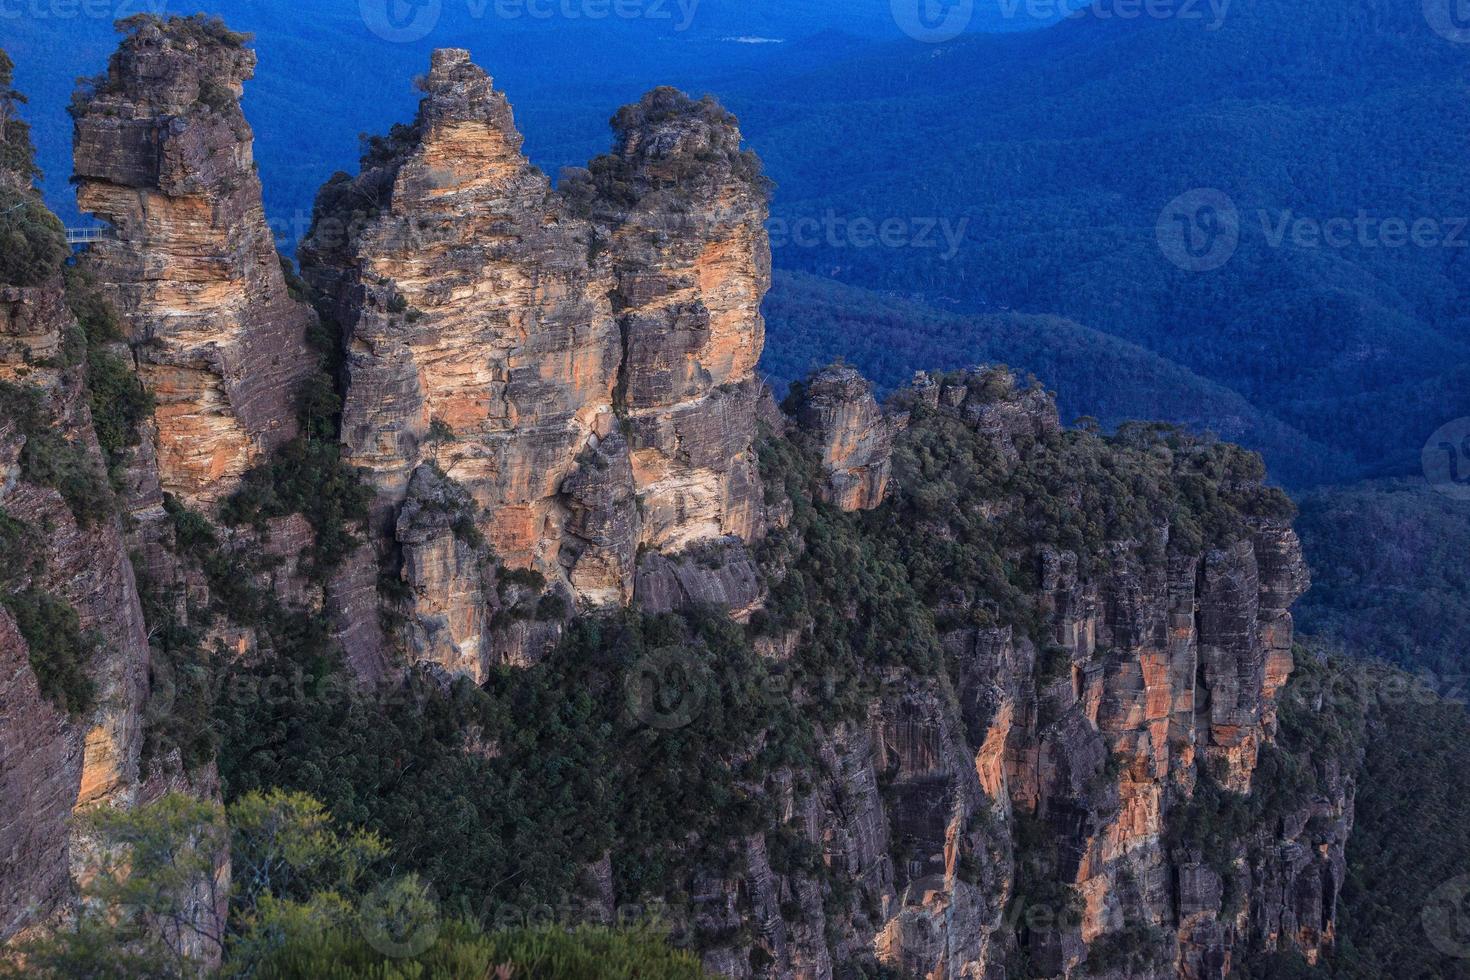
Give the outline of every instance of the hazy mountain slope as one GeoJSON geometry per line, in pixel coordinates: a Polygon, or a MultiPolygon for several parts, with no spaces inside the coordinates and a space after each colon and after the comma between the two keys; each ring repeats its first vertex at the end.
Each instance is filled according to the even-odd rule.
{"type": "MultiPolygon", "coordinates": [[[[304,232],[315,190],[334,169],[351,169],[357,160],[359,132],[379,132],[412,111],[416,98],[400,82],[419,73],[433,47],[469,47],[509,93],[529,133],[533,158],[553,173],[562,165],[579,164],[606,147],[610,111],[658,84],[675,84],[702,91],[721,79],[809,71],[871,46],[875,38],[902,38],[887,0],[808,0],[800,5],[763,0],[634,0],[622,7],[640,16],[530,17],[525,6],[503,5],[522,16],[500,17],[490,0],[443,4],[438,17],[399,42],[374,34],[362,12],[374,10],[372,2],[321,0],[307,9],[284,0],[195,0],[168,6],[168,13],[204,12],[222,16],[237,30],[253,32],[262,67],[245,103],[258,134],[268,208],[291,248],[304,232]],[[332,112],[318,111],[321,93],[331,93],[332,112]]],[[[17,64],[17,81],[29,94],[49,204],[70,221],[78,218],[69,189],[71,129],[65,110],[76,77],[97,71],[116,42],[112,19],[160,5],[158,0],[141,0],[105,9],[102,16],[40,16],[31,8],[4,19],[4,42],[17,64]]],[[[1035,27],[1034,22],[999,17],[999,0],[977,4],[972,27],[1014,28],[1035,27]]]]}
{"type": "Polygon", "coordinates": [[[1217,31],[1204,22],[1083,18],[1023,37],[966,39],[927,50],[898,45],[864,60],[746,90],[732,101],[763,146],[778,182],[777,217],[904,219],[926,216],[968,223],[964,247],[946,262],[935,249],[854,247],[843,237],[780,250],[777,263],[871,287],[913,293],[974,310],[1001,308],[1057,313],[1129,339],[1235,389],[1260,407],[1328,444],[1355,454],[1363,471],[1410,469],[1424,437],[1446,417],[1470,412],[1470,397],[1453,373],[1470,361],[1466,338],[1467,235],[1457,219],[1470,211],[1460,169],[1470,147],[1470,109],[1465,52],[1431,31],[1417,2],[1387,0],[1351,5],[1245,0],[1232,4],[1217,31]],[[1218,188],[1231,197],[1241,217],[1240,248],[1217,272],[1188,272],[1166,260],[1155,233],[1161,214],[1176,196],[1195,188],[1218,188]],[[1371,237],[1339,247],[1306,247],[1278,234],[1283,216],[1354,220],[1363,211],[1371,237]],[[1385,246],[1377,221],[1428,221],[1452,247],[1385,246]]]}
{"type": "Polygon", "coordinates": [[[1322,445],[1250,405],[1237,394],[1133,344],[1055,316],[1004,314],[964,316],[936,311],[914,303],[804,275],[781,274],[767,300],[768,344],[762,366],[778,390],[835,356],[843,357],[887,389],[908,383],[916,365],[946,370],[982,362],[1003,363],[1034,374],[1058,392],[1064,418],[1092,415],[1108,427],[1129,419],[1164,419],[1263,448],[1282,461],[1277,477],[1294,483],[1332,478],[1347,462],[1322,445]]]}
{"type": "Polygon", "coordinates": [[[1410,669],[1430,672],[1440,678],[1462,677],[1470,671],[1470,575],[1463,558],[1470,547],[1470,503],[1437,493],[1421,481],[1372,483],[1304,497],[1299,527],[1315,585],[1299,606],[1300,627],[1358,656],[1389,660],[1410,669]]]}

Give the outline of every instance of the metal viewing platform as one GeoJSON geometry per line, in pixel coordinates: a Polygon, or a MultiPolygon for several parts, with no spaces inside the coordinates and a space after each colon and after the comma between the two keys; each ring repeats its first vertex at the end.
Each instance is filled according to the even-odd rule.
{"type": "Polygon", "coordinates": [[[67,227],[66,232],[66,238],[67,244],[73,246],[87,244],[94,242],[116,240],[116,231],[110,227],[102,226],[93,226],[91,227],[67,227]]]}

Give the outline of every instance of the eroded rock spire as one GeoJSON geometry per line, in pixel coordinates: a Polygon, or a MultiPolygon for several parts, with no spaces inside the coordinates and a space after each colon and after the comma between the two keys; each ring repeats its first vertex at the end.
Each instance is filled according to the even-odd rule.
{"type": "Polygon", "coordinates": [[[250,466],[296,433],[297,386],[316,362],[304,343],[311,309],[289,297],[271,232],[265,220],[252,151],[253,135],[238,104],[245,81],[252,77],[256,59],[241,37],[202,19],[137,19],[124,25],[128,33],[104,74],[85,86],[74,105],[76,178],[80,207],[111,224],[116,240],[98,242],[87,260],[124,320],[140,374],[157,401],[157,458],[163,488],[192,504],[209,505],[229,494],[250,466]]]}

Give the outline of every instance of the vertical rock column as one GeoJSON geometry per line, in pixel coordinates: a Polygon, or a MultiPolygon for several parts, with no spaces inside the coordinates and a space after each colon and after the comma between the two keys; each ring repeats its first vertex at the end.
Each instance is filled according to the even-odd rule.
{"type": "Polygon", "coordinates": [[[671,553],[702,541],[726,537],[751,541],[762,532],[762,493],[754,459],[755,405],[763,387],[754,372],[765,341],[760,307],[771,277],[766,183],[755,155],[743,151],[735,118],[709,98],[696,102],[672,89],[660,88],[620,111],[613,121],[616,140],[613,153],[592,163],[598,219],[609,227],[624,351],[617,397],[629,433],[633,472],[644,515],[641,543],[671,553]]]}
{"type": "Polygon", "coordinates": [[[194,20],[139,21],[74,109],[76,178],[80,207],[110,223],[116,239],[94,244],[88,261],[123,318],[140,375],[157,400],[156,460],[163,489],[194,505],[209,506],[229,494],[252,463],[296,434],[297,385],[314,364],[304,342],[311,311],[289,297],[266,218],[252,156],[252,134],[239,105],[244,82],[252,76],[256,58],[236,36],[194,20]]]}
{"type": "Polygon", "coordinates": [[[605,262],[594,264],[591,227],[569,214],[564,201],[525,156],[508,101],[464,50],[435,51],[416,120],[371,144],[356,178],[339,173],[319,194],[316,223],[301,252],[304,277],[326,297],[344,331],[347,382],[342,435],[347,460],[366,470],[378,493],[373,524],[381,552],[400,551],[409,598],[411,656],[460,669],[490,655],[486,625],[496,599],[473,584],[463,536],[425,522],[416,488],[441,487],[434,499],[465,489],[464,511],[499,561],[513,569],[533,569],[592,605],[621,604],[630,598],[637,525],[631,494],[609,484],[628,470],[611,403],[621,347],[608,299],[613,284],[605,262]],[[440,582],[459,582],[451,595],[430,595],[440,582]],[[414,520],[399,517],[407,502],[413,504],[414,520]]]}

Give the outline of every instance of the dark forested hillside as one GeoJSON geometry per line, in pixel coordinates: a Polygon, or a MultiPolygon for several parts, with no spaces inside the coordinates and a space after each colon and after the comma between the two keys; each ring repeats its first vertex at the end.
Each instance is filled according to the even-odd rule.
{"type": "MultiPolygon", "coordinates": [[[[1220,20],[1080,18],[1033,35],[965,39],[933,49],[896,48],[887,54],[742,92],[733,102],[768,153],[780,221],[936,218],[966,229],[962,248],[855,247],[852,234],[817,235],[777,250],[777,264],[958,308],[1058,314],[1141,345],[1239,393],[1263,411],[1326,445],[1353,455],[1359,472],[1410,471],[1429,431],[1470,409],[1465,291],[1470,275],[1462,217],[1470,213],[1461,167],[1470,147],[1470,58],[1431,29],[1418,2],[1387,0],[1354,3],[1240,0],[1220,20]],[[1155,232],[1167,205],[1196,188],[1222,191],[1239,215],[1239,247],[1220,246],[1214,271],[1191,272],[1168,261],[1155,232]],[[1331,244],[1293,221],[1337,222],[1331,244]]],[[[1176,204],[1165,219],[1204,217],[1197,194],[1176,204]]]]}
{"type": "Polygon", "coordinates": [[[761,365],[778,391],[834,356],[844,358],[888,390],[907,384],[917,366],[948,370],[983,362],[1002,363],[1035,375],[1056,392],[1064,419],[1092,416],[1108,429],[1129,419],[1165,419],[1256,447],[1280,461],[1272,475],[1288,483],[1317,482],[1343,473],[1349,467],[1347,458],[1260,410],[1235,392],[1135,344],[1057,316],[1005,313],[967,315],[942,312],[916,303],[798,273],[779,274],[765,305],[769,342],[761,365]]]}
{"type": "Polygon", "coordinates": [[[1448,692],[1470,671],[1470,569],[1464,560],[1470,548],[1470,503],[1433,491],[1421,481],[1390,481],[1316,493],[1303,498],[1299,529],[1314,572],[1314,586],[1299,608],[1301,628],[1357,656],[1385,660],[1437,677],[1433,683],[1448,692]]]}

